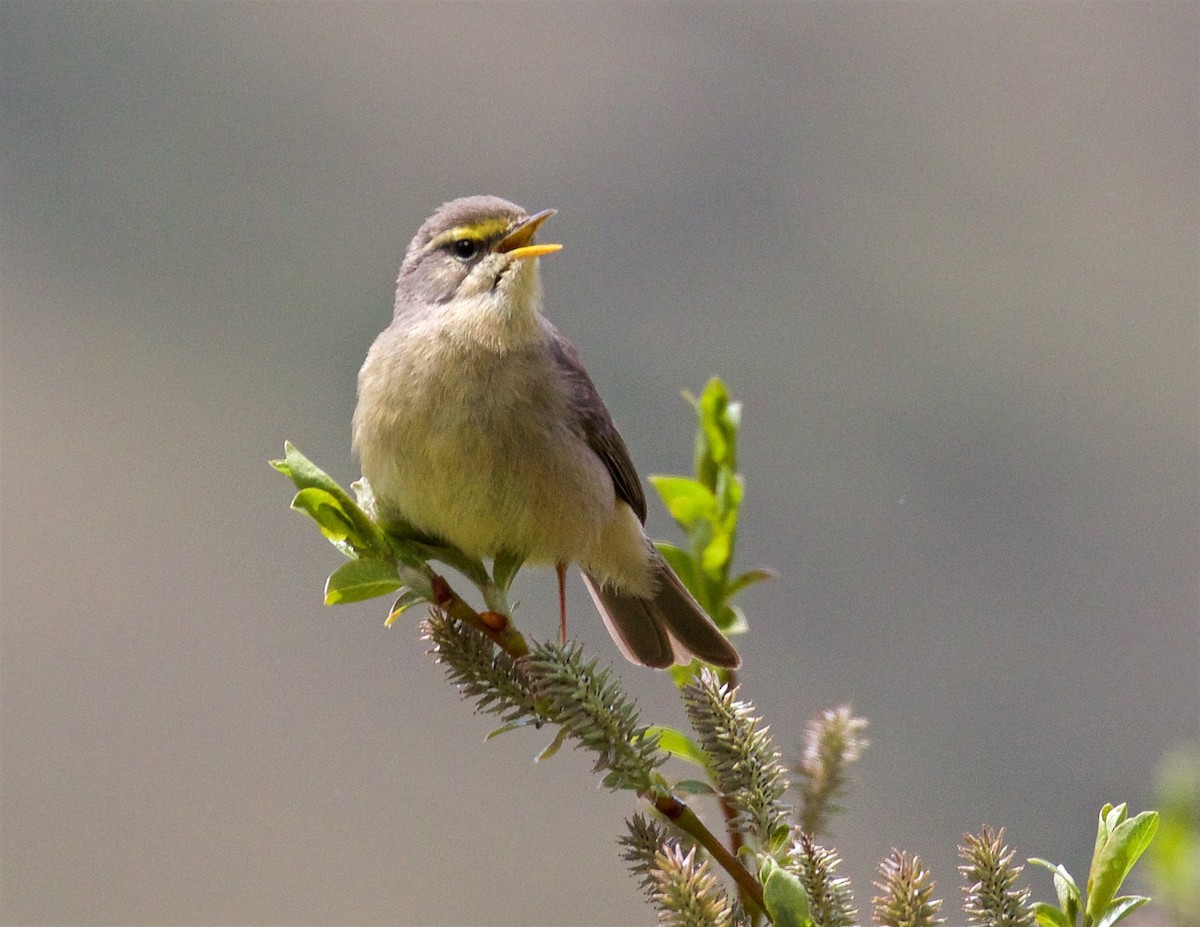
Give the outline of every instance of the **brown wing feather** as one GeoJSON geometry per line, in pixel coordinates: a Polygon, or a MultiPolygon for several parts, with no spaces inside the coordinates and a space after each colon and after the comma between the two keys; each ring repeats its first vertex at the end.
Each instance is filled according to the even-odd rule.
{"type": "Polygon", "coordinates": [[[590,447],[604,463],[610,474],[618,497],[627,503],[645,524],[647,516],[647,502],[641,482],[626,445],[617,430],[605,405],[585,369],[575,348],[552,326],[546,323],[555,360],[571,384],[575,415],[580,433],[590,447]]]}

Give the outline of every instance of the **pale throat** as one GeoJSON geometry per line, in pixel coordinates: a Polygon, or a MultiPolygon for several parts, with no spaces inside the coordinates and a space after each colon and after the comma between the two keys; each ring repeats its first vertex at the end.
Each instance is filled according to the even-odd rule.
{"type": "Polygon", "coordinates": [[[456,340],[502,354],[538,343],[544,336],[540,320],[543,303],[542,289],[535,264],[531,261],[509,268],[496,288],[453,299],[439,313],[441,327],[456,340]]]}

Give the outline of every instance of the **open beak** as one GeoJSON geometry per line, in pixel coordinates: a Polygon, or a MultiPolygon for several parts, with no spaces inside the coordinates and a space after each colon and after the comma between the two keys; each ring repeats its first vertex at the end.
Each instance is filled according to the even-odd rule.
{"type": "Polygon", "coordinates": [[[512,260],[528,259],[550,254],[562,249],[562,244],[533,244],[532,240],[539,226],[546,220],[555,214],[556,210],[546,209],[527,218],[506,234],[496,245],[494,251],[505,254],[512,260]]]}

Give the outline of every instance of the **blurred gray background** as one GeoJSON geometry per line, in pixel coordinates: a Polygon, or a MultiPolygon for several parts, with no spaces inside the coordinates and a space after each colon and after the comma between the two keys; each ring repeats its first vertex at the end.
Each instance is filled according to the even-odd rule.
{"type": "MultiPolygon", "coordinates": [[[[954,914],[960,897],[953,850],[965,829],[1004,824],[1018,853],[1060,860],[1082,875],[1103,801],[1148,805],[1161,752],[1200,735],[1198,319],[1200,8],[1195,3],[697,5],[56,3],[0,5],[2,192],[2,918],[10,924],[647,924],[653,922],[614,844],[636,801],[600,790],[583,753],[532,764],[550,735],[524,730],[485,744],[494,719],[472,714],[425,656],[412,621],[384,630],[385,601],[326,609],[320,587],[341,558],[289,504],[292,487],[266,465],[288,438],[345,483],[357,476],[348,438],[356,369],[387,319],[398,260],[418,224],[444,199],[484,191],[560,212],[542,236],[566,247],[543,264],[551,317],[578,345],[644,473],[688,470],[694,421],[678,394],[719,373],[745,403],[742,462],[748,488],[739,563],[773,565],[780,577],[746,595],[745,689],[792,757],[809,714],[846,699],[871,720],[871,746],[835,837],[865,915],[875,863],[895,844],[923,854],[954,914]]],[[[518,582],[523,628],[541,637],[555,633],[553,573],[534,570],[518,582]]],[[[648,720],[685,724],[664,676],[620,665],[648,720]]],[[[620,660],[574,578],[571,629],[605,657],[620,660]]],[[[1050,897],[1049,875],[1029,872],[1040,898],[1050,897]]],[[[657,507],[652,533],[676,537],[657,507]]]]}

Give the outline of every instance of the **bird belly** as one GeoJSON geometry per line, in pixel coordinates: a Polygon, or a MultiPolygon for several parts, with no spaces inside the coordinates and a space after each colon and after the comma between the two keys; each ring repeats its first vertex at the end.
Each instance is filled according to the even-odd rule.
{"type": "Polygon", "coordinates": [[[403,353],[410,361],[398,368],[395,348],[372,349],[360,380],[360,404],[355,419],[355,442],[384,520],[402,520],[423,533],[432,534],[479,558],[505,551],[518,554],[533,562],[568,562],[586,559],[615,517],[617,502],[613,482],[603,463],[572,428],[565,388],[554,379],[560,374],[542,362],[539,351],[498,353],[483,350],[464,353],[460,346],[448,344],[435,351],[403,353]]]}

